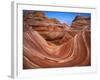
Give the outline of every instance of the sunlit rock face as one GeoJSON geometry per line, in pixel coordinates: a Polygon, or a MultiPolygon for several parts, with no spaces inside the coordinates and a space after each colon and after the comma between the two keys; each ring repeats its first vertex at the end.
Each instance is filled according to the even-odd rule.
{"type": "Polygon", "coordinates": [[[71,27],[69,27],[66,23],[62,23],[58,20],[54,18],[51,18],[51,19],[46,16],[44,12],[40,11],[27,11],[23,16],[23,52],[23,68],[25,69],[42,68],[48,68],[65,67],[83,66],[90,66],[91,64],[91,51],[90,53],[91,46],[90,41],[91,38],[90,33],[91,35],[90,28],[90,18],[80,17],[82,16],[76,16],[76,17],[73,21],[71,27]]]}

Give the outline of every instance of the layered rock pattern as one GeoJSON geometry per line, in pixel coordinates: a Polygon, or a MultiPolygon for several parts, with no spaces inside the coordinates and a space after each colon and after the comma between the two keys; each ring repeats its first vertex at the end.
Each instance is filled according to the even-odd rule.
{"type": "Polygon", "coordinates": [[[25,69],[42,68],[47,68],[64,67],[81,66],[90,66],[91,64],[91,59],[90,54],[91,56],[90,48],[91,50],[90,37],[91,32],[90,29],[90,19],[88,18],[83,17],[79,16],[74,19],[71,27],[64,23],[62,23],[58,20],[54,18],[53,19],[49,19],[45,14],[44,12],[40,11],[27,11],[23,16],[23,36],[23,56],[23,68],[25,69]]]}

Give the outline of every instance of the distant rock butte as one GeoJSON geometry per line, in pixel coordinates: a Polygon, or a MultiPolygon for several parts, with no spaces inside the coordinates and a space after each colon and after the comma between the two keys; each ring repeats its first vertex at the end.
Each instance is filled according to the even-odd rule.
{"type": "MultiPolygon", "coordinates": [[[[91,64],[91,57],[90,59],[91,52],[90,54],[91,47],[90,43],[91,38],[90,33],[91,35],[90,28],[91,24],[90,19],[91,21],[90,17],[88,17],[76,16],[72,23],[73,24],[69,27],[66,23],[62,23],[58,20],[55,18],[48,18],[43,11],[34,11],[28,10],[30,11],[26,11],[23,16],[23,36],[24,34],[23,38],[24,44],[23,51],[24,49],[23,58],[23,68],[25,69],[42,68],[60,67],[64,67],[81,66],[90,66],[91,64]]],[[[67,18],[66,15],[65,17],[67,18]]]]}
{"type": "Polygon", "coordinates": [[[86,28],[90,29],[91,21],[90,17],[88,17],[76,16],[72,23],[71,27],[75,29],[79,29],[80,30],[84,28],[84,27],[88,27],[86,28]]]}

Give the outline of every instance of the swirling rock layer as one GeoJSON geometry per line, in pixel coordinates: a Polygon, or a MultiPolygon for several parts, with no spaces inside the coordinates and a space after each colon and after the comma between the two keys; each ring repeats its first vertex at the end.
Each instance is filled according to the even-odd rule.
{"type": "MultiPolygon", "coordinates": [[[[88,24],[87,26],[87,18],[84,24],[81,29],[80,29],[73,27],[68,27],[68,25],[64,23],[59,23],[61,22],[56,19],[49,19],[43,12],[39,11],[31,12],[33,11],[28,11],[24,16],[24,22],[23,43],[23,68],[25,69],[42,68],[47,68],[64,67],[82,66],[90,66],[91,64],[91,49],[90,51],[91,47],[90,36],[91,32],[89,28],[90,28],[90,25],[88,24]],[[86,22],[86,26],[85,24],[86,22]]],[[[74,19],[74,24],[72,24],[72,26],[74,25],[74,27],[77,23],[76,19],[75,21],[74,19]],[[76,20],[76,24],[75,22],[76,20]]],[[[88,22],[89,23],[89,19],[88,22]]],[[[82,18],[83,20],[83,17],[82,18]]],[[[81,19],[80,20],[81,22],[81,19]]]]}

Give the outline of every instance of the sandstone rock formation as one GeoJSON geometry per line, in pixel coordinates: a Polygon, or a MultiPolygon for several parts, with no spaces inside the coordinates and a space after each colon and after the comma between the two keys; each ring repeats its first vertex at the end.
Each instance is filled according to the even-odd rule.
{"type": "Polygon", "coordinates": [[[67,24],[63,23],[62,23],[58,20],[54,18],[50,19],[46,16],[44,12],[40,11],[27,11],[23,16],[23,29],[24,27],[23,36],[24,34],[23,39],[24,43],[23,44],[23,68],[25,69],[42,68],[62,67],[82,66],[90,66],[91,64],[91,59],[90,54],[91,56],[90,48],[91,50],[90,37],[90,33],[91,35],[90,28],[90,18],[80,17],[82,16],[76,16],[72,23],[72,25],[70,28],[67,24]],[[79,31],[76,31],[77,30],[79,31]]]}
{"type": "Polygon", "coordinates": [[[89,28],[90,28],[91,22],[90,21],[90,17],[88,17],[76,16],[72,23],[72,26],[71,27],[75,29],[80,29],[78,30],[82,29],[87,26],[89,28]]]}

